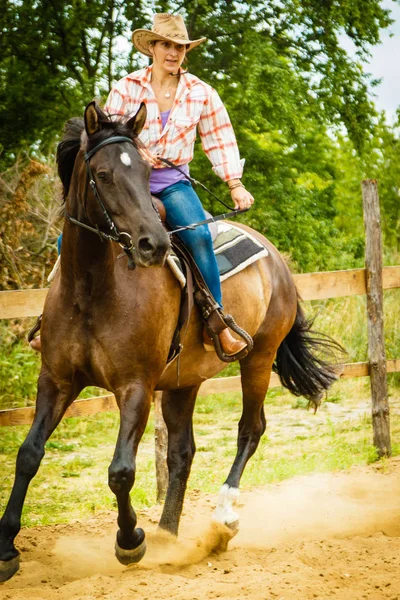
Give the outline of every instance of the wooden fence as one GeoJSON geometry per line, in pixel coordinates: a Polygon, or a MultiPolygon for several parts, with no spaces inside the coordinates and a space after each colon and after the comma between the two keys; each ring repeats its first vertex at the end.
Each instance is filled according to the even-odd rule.
{"type": "MultiPolygon", "coordinates": [[[[362,295],[366,295],[366,269],[352,269],[329,272],[322,272],[294,275],[295,284],[303,300],[317,300],[362,295]]],[[[31,317],[39,315],[42,311],[44,302],[48,289],[31,289],[29,290],[6,291],[0,292],[0,319],[31,317]]],[[[68,410],[65,416],[86,416],[117,408],[113,394],[107,395],[88,399],[76,400],[68,410]]],[[[240,376],[211,379],[203,383],[200,389],[200,395],[206,395],[215,393],[236,391],[240,390],[240,376]]],[[[0,411],[0,426],[28,424],[33,419],[34,407],[23,408],[0,411]]],[[[400,288],[400,266],[383,267],[382,286],[384,290],[400,288]]],[[[368,362],[345,364],[341,377],[348,378],[370,376],[370,367],[368,362]]],[[[387,361],[387,372],[400,372],[400,359],[387,361]]],[[[277,387],[281,385],[277,375],[272,373],[270,387],[277,387]]]]}
{"type": "MultiPolygon", "coordinates": [[[[375,261],[371,266],[371,260],[365,259],[367,268],[293,275],[300,296],[304,301],[334,298],[366,294],[368,299],[369,333],[369,362],[345,364],[341,377],[346,378],[372,376],[376,370],[381,378],[382,367],[386,379],[386,372],[400,372],[400,359],[386,361],[382,364],[383,349],[377,346],[376,341],[382,338],[383,325],[381,316],[376,314],[383,311],[381,306],[370,315],[371,303],[375,306],[376,299],[382,291],[400,287],[400,266],[378,267],[381,260],[381,247],[377,248],[375,238],[380,238],[379,206],[377,198],[373,198],[373,215],[368,207],[364,206],[364,217],[366,224],[367,249],[375,261]],[[371,357],[371,353],[379,353],[379,360],[371,357]],[[371,233],[367,229],[372,226],[376,231],[371,233]]],[[[8,291],[0,292],[0,319],[20,318],[38,316],[41,312],[48,289],[32,289],[28,290],[8,291]]],[[[374,429],[374,442],[381,455],[390,455],[390,438],[387,396],[380,380],[380,385],[373,395],[372,410],[374,429]],[[377,432],[374,427],[378,421],[377,432]]],[[[115,397],[111,394],[95,398],[76,400],[67,411],[65,416],[85,416],[116,409],[115,397]]],[[[240,390],[240,376],[212,379],[203,383],[200,389],[200,395],[240,390]]],[[[34,407],[0,411],[0,426],[28,424],[33,420],[34,407]]],[[[368,204],[369,197],[374,195],[377,183],[369,180],[363,192],[364,204],[368,204]]],[[[270,388],[281,385],[277,375],[272,374],[270,388]]]]}

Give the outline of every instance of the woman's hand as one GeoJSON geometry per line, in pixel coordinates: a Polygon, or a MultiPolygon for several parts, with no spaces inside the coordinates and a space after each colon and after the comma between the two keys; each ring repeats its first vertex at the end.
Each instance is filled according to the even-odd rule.
{"type": "Polygon", "coordinates": [[[239,183],[231,183],[231,180],[228,185],[231,187],[232,185],[231,193],[231,197],[234,204],[235,209],[243,209],[250,208],[254,202],[254,198],[239,181],[239,183]]]}

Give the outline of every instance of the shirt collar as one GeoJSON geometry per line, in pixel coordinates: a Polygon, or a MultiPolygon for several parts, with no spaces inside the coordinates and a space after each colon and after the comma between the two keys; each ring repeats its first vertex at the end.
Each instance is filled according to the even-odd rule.
{"type": "MultiPolygon", "coordinates": [[[[150,87],[151,76],[152,70],[152,65],[150,65],[142,69],[131,74],[131,79],[138,82],[144,87],[150,87]]],[[[181,75],[179,83],[185,87],[189,89],[198,81],[198,79],[180,67],[180,73],[181,75]]]]}

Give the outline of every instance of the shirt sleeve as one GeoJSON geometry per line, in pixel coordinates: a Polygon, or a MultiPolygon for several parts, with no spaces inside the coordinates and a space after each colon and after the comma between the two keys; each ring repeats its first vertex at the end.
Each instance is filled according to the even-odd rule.
{"type": "Polygon", "coordinates": [[[138,104],[137,100],[133,96],[133,94],[128,92],[127,85],[128,85],[124,80],[120,80],[111,90],[104,106],[105,112],[112,116],[133,116],[138,108],[137,104],[138,104]]]}
{"type": "Polygon", "coordinates": [[[118,115],[120,116],[124,114],[123,107],[124,102],[123,98],[123,94],[119,91],[117,87],[114,87],[110,92],[104,106],[104,111],[112,115],[118,115]]]}
{"type": "Polygon", "coordinates": [[[213,166],[214,172],[224,181],[241,178],[243,173],[244,159],[240,159],[240,157],[235,134],[226,109],[221,99],[215,90],[211,88],[211,93],[206,101],[199,121],[198,128],[203,148],[213,166]]]}

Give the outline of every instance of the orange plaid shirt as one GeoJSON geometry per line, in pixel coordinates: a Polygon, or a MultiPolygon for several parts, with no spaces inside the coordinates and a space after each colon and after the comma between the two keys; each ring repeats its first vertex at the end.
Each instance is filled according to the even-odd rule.
{"type": "Polygon", "coordinates": [[[181,74],[174,102],[167,123],[162,131],[161,118],[157,102],[150,83],[152,66],[150,66],[128,75],[119,81],[111,91],[105,105],[105,110],[111,115],[134,116],[143,101],[147,106],[147,120],[139,137],[152,154],[171,160],[177,166],[188,163],[192,160],[197,128],[198,129],[203,148],[213,166],[214,172],[224,181],[242,177],[244,161],[240,156],[234,132],[227,112],[217,92],[210,86],[195,76],[181,70],[181,74]]]}

